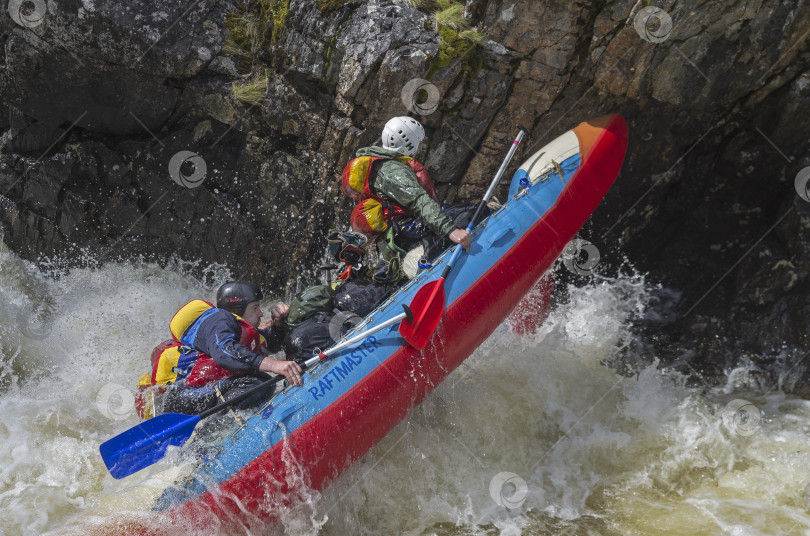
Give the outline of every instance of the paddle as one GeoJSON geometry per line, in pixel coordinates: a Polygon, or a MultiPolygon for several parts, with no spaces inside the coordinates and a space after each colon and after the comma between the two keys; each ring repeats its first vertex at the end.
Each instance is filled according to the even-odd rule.
{"type": "MultiPolygon", "coordinates": [[[[271,379],[263,382],[228,401],[219,404],[197,415],[188,415],[176,413],[167,413],[159,415],[125,431],[101,444],[99,450],[103,460],[111,475],[117,479],[123,478],[155,463],[164,457],[166,450],[170,445],[181,446],[186,443],[200,420],[226,409],[275,383],[282,381],[285,376],[278,375],[271,379]]],[[[337,352],[363,340],[368,336],[406,318],[412,318],[408,308],[404,305],[405,311],[394,317],[320,353],[306,361],[303,368],[308,369],[337,352]]]]}
{"type": "MultiPolygon", "coordinates": [[[[445,299],[444,282],[461,252],[462,246],[458,243],[448,263],[439,279],[425,284],[421,287],[412,300],[410,308],[413,313],[413,320],[407,319],[400,324],[399,333],[410,345],[419,350],[424,348],[428,340],[433,333],[444,311],[445,299]]],[[[471,232],[485,205],[489,201],[505,171],[521,140],[529,132],[523,126],[518,125],[520,131],[483,198],[477,208],[466,229],[471,232]]]]}

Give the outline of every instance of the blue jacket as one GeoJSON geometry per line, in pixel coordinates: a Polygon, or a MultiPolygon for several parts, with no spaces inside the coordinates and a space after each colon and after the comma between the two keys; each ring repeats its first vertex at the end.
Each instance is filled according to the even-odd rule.
{"type": "MultiPolygon", "coordinates": [[[[197,330],[193,337],[193,345],[194,349],[211,356],[219,366],[234,370],[249,372],[258,371],[261,361],[266,357],[263,353],[254,351],[240,344],[241,326],[233,314],[222,309],[211,309],[209,313],[202,316],[198,325],[190,327],[197,330]]],[[[284,330],[274,327],[258,331],[266,338],[269,352],[277,352],[281,350],[284,337],[284,330]]]]}

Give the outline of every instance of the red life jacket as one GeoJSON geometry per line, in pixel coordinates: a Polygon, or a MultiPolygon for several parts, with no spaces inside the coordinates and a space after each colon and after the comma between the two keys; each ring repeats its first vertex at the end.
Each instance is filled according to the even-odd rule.
{"type": "MultiPolygon", "coordinates": [[[[349,197],[358,202],[351,214],[351,225],[353,230],[373,237],[386,231],[390,221],[399,216],[411,215],[409,211],[394,201],[381,198],[372,190],[377,168],[373,165],[379,160],[390,160],[383,157],[361,156],[351,160],[344,169],[342,176],[342,189],[349,197]],[[373,170],[375,175],[371,176],[373,170]]],[[[419,184],[433,200],[439,203],[439,199],[429,174],[425,167],[413,158],[405,156],[401,156],[394,159],[409,166],[415,173],[419,184]]]]}
{"type": "MultiPolygon", "coordinates": [[[[248,374],[247,372],[224,368],[218,365],[213,358],[201,352],[197,352],[198,356],[191,370],[185,380],[185,385],[192,387],[197,387],[232,376],[248,374]]],[[[262,347],[266,348],[266,342],[256,328],[246,322],[235,314],[241,328],[239,344],[251,349],[252,351],[260,352],[262,347]]]]}

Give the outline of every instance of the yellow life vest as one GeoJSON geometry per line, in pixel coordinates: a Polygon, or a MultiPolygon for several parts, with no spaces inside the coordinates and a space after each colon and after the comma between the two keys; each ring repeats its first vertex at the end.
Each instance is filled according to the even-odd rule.
{"type": "MultiPolygon", "coordinates": [[[[152,373],[142,375],[138,382],[138,386],[144,386],[173,383],[177,380],[179,369],[190,370],[203,354],[190,348],[194,340],[187,340],[196,336],[196,330],[191,334],[186,333],[206,312],[215,308],[213,304],[203,300],[197,299],[191,301],[180,308],[170,321],[170,331],[173,339],[165,341],[153,349],[151,358],[152,366],[152,373]]],[[[266,346],[266,342],[263,336],[250,326],[238,315],[231,313],[237,320],[242,328],[239,342],[254,351],[259,351],[260,346],[266,346]]]]}
{"type": "MultiPolygon", "coordinates": [[[[409,214],[405,208],[392,201],[386,201],[371,189],[375,178],[371,176],[374,163],[379,160],[389,160],[383,157],[359,156],[347,163],[342,174],[342,189],[350,198],[358,202],[351,213],[350,222],[353,230],[364,234],[370,237],[374,237],[386,231],[391,220],[396,217],[409,214]]],[[[416,175],[418,183],[436,202],[440,201],[428,173],[422,164],[409,156],[398,156],[393,159],[410,167],[416,175]]]]}

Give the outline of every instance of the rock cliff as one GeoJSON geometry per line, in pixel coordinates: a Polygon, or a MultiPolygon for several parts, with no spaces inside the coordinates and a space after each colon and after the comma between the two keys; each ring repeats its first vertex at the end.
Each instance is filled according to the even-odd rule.
{"type": "Polygon", "coordinates": [[[350,203],[339,192],[339,173],[358,147],[375,143],[386,118],[411,112],[431,134],[426,160],[442,195],[450,201],[476,199],[497,169],[519,122],[532,130],[522,157],[584,119],[610,112],[621,112],[630,124],[630,148],[621,176],[581,237],[600,249],[604,274],[627,262],[661,286],[652,314],[638,321],[639,330],[665,364],[714,376],[747,359],[761,365],[763,381],[801,390],[807,364],[801,349],[808,347],[810,211],[803,172],[810,164],[810,47],[810,7],[806,2],[773,0],[673,1],[452,0],[267,0],[239,3],[204,0],[190,6],[146,0],[123,2],[11,0],[0,24],[4,52],[0,82],[2,153],[0,160],[0,216],[5,242],[23,257],[41,262],[96,263],[139,256],[165,263],[172,256],[228,265],[237,276],[257,279],[279,293],[297,280],[311,280],[329,229],[344,228],[350,203]]]}

